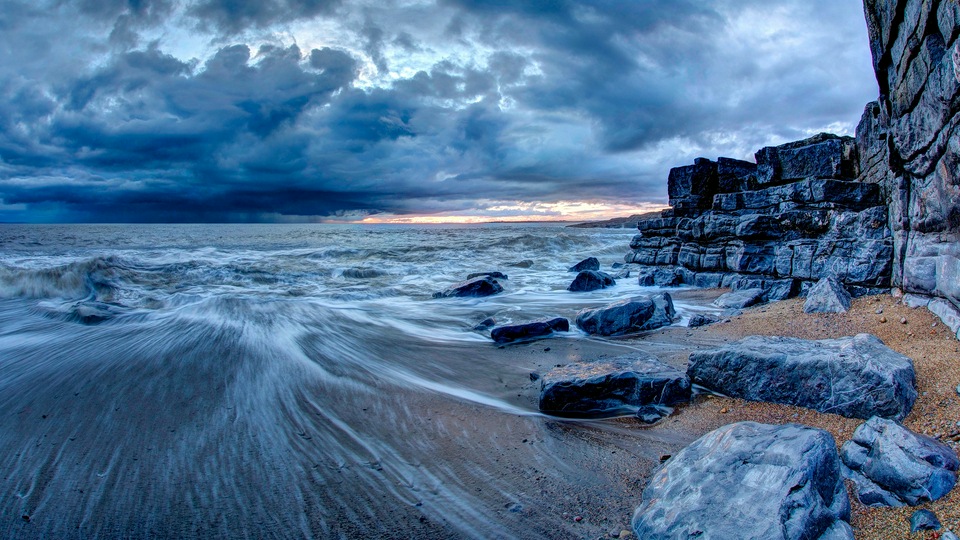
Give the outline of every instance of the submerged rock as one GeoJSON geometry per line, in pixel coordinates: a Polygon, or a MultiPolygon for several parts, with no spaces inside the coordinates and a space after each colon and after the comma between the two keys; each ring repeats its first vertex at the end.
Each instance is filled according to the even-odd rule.
{"type": "Polygon", "coordinates": [[[722,295],[713,302],[715,306],[726,309],[741,309],[755,305],[762,302],[764,294],[764,290],[760,288],[752,288],[750,289],[744,289],[730,292],[722,295]]]}
{"type": "Polygon", "coordinates": [[[851,303],[851,296],[841,283],[833,277],[827,277],[821,279],[808,291],[806,300],[803,309],[804,313],[843,313],[849,310],[851,303]]]}
{"type": "Polygon", "coordinates": [[[748,422],[741,422],[722,427],[701,437],[671,458],[654,473],[643,493],[643,504],[636,509],[632,523],[634,532],[639,539],[678,539],[799,540],[854,539],[849,523],[850,505],[840,472],[841,468],[833,437],[823,430],[792,424],[777,426],[748,422]]]}
{"type": "Polygon", "coordinates": [[[783,337],[751,336],[717,349],[691,354],[687,373],[694,383],[729,396],[752,400],[794,405],[855,418],[878,416],[900,420],[908,414],[917,398],[914,367],[911,359],[888,348],[877,338],[867,333],[851,337],[815,341],[783,337]]]}
{"type": "Polygon", "coordinates": [[[507,275],[501,272],[497,271],[492,271],[490,272],[480,272],[468,274],[467,279],[471,279],[484,276],[496,279],[508,279],[507,275]]]}
{"type": "Polygon", "coordinates": [[[615,285],[616,283],[613,277],[603,272],[590,270],[580,272],[566,290],[573,292],[586,292],[600,289],[615,285]]]}
{"type": "Polygon", "coordinates": [[[497,343],[508,343],[516,341],[533,339],[547,336],[555,332],[568,332],[570,327],[568,319],[564,318],[555,318],[549,320],[541,321],[537,321],[529,323],[516,325],[508,325],[495,328],[491,331],[491,337],[497,343]]]}
{"type": "Polygon", "coordinates": [[[933,438],[912,432],[894,421],[874,417],[857,428],[851,440],[844,444],[841,450],[841,457],[848,470],[848,475],[857,485],[858,497],[863,504],[870,506],[914,506],[941,498],[952,490],[957,480],[957,472],[960,461],[952,449],[933,438]]]}
{"type": "Polygon", "coordinates": [[[493,317],[488,317],[473,327],[474,331],[483,331],[491,328],[496,325],[496,321],[493,317]]]}
{"type": "Polygon", "coordinates": [[[614,336],[654,329],[671,324],[676,316],[671,296],[665,292],[652,296],[639,296],[617,302],[598,308],[581,310],[576,316],[576,325],[582,330],[590,334],[605,336],[614,336]]]}
{"type": "Polygon", "coordinates": [[[568,269],[569,272],[580,272],[589,270],[596,271],[600,270],[600,264],[598,259],[594,257],[588,257],[568,269]]]}
{"type": "Polygon", "coordinates": [[[539,404],[541,412],[557,416],[576,417],[603,417],[637,412],[639,407],[650,405],[667,406],[690,400],[690,384],[688,378],[680,371],[659,361],[655,357],[641,353],[583,363],[577,363],[553,369],[543,376],[539,404]]]}
{"type": "Polygon", "coordinates": [[[341,275],[345,278],[356,279],[369,279],[387,275],[387,273],[381,270],[373,268],[365,268],[360,267],[356,268],[350,268],[343,271],[341,275]]]}
{"type": "Polygon", "coordinates": [[[466,280],[442,292],[434,293],[433,298],[462,297],[483,297],[493,295],[503,291],[503,287],[493,278],[488,276],[484,276],[466,280]]]}

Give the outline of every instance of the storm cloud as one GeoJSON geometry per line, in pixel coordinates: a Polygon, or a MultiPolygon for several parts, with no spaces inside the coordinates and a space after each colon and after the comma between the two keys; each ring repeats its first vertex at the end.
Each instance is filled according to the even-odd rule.
{"type": "Polygon", "coordinates": [[[700,156],[748,158],[756,148],[825,131],[851,133],[864,104],[877,96],[860,3],[817,0],[523,2],[458,0],[415,3],[314,0],[139,0],[22,2],[11,0],[0,14],[0,221],[245,221],[355,219],[373,215],[497,215],[553,212],[550,205],[580,200],[628,208],[666,202],[666,171],[700,156]]]}

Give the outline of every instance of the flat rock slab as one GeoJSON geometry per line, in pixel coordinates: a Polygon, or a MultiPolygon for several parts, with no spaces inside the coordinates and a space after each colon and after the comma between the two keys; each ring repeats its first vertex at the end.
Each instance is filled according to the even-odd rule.
{"type": "Polygon", "coordinates": [[[652,296],[639,296],[617,302],[598,308],[581,310],[576,316],[576,324],[580,329],[589,334],[605,336],[618,336],[662,327],[671,324],[676,316],[671,296],[665,292],[652,296]]]}
{"type": "Polygon", "coordinates": [[[542,377],[539,409],[546,414],[568,417],[605,417],[636,413],[639,408],[649,405],[669,406],[690,400],[690,382],[684,373],[660,361],[652,356],[639,353],[585,363],[576,363],[551,370],[542,377]]]}
{"type": "Polygon", "coordinates": [[[806,301],[802,310],[806,313],[845,313],[850,309],[851,301],[851,295],[841,283],[833,277],[821,278],[808,292],[806,301]]]}
{"type": "Polygon", "coordinates": [[[858,489],[858,497],[863,504],[874,507],[916,505],[941,498],[952,490],[957,480],[957,472],[960,462],[954,450],[933,438],[912,432],[894,421],[874,417],[857,428],[851,440],[844,444],[841,450],[841,457],[847,469],[847,476],[854,480],[858,489]]]}
{"type": "Polygon", "coordinates": [[[636,537],[642,539],[761,540],[854,539],[849,523],[850,504],[842,479],[840,462],[833,437],[823,430],[792,424],[776,426],[750,422],[741,422],[722,427],[701,437],[670,459],[655,472],[643,493],[643,502],[634,514],[632,524],[636,537]]]}
{"type": "Polygon", "coordinates": [[[548,320],[515,325],[507,325],[494,328],[491,332],[491,338],[497,343],[508,343],[517,341],[534,339],[547,336],[557,332],[565,332],[569,331],[570,327],[568,319],[564,318],[556,318],[548,320]]]}
{"type": "Polygon", "coordinates": [[[568,287],[567,290],[573,292],[586,292],[605,288],[616,284],[613,277],[603,272],[592,270],[580,271],[568,287]]]}
{"type": "Polygon", "coordinates": [[[725,309],[741,309],[755,305],[762,302],[764,294],[763,288],[750,288],[726,293],[722,295],[713,302],[715,306],[725,309]]]}
{"type": "Polygon", "coordinates": [[[464,281],[442,292],[434,293],[433,298],[464,297],[483,297],[493,295],[503,291],[503,288],[495,278],[485,275],[464,281]]]}
{"type": "Polygon", "coordinates": [[[751,336],[717,349],[691,354],[687,372],[693,383],[729,396],[750,400],[794,405],[849,417],[866,419],[876,416],[901,420],[910,412],[917,397],[914,367],[911,359],[888,348],[876,336],[860,334],[856,336],[816,341],[783,337],[751,336]]]}

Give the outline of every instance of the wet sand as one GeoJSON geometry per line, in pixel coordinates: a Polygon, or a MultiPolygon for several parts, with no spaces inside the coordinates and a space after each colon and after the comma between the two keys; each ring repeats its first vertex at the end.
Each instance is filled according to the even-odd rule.
{"type": "MultiPolygon", "coordinates": [[[[216,328],[158,356],[159,343],[138,335],[141,351],[124,351],[120,334],[116,351],[101,351],[102,358],[61,372],[57,351],[88,346],[83,334],[4,367],[3,412],[0,536],[20,538],[144,537],[497,538],[597,538],[617,536],[628,526],[650,474],[660,462],[710,430],[739,419],[778,423],[796,422],[829,430],[841,445],[862,421],[791,407],[701,396],[655,426],[647,427],[630,418],[590,421],[557,420],[536,413],[539,383],[530,377],[558,365],[641,350],[683,369],[690,352],[755,334],[826,338],[870,332],[915,361],[921,395],[904,424],[917,432],[939,436],[953,446],[960,418],[960,355],[956,339],[926,309],[909,309],[890,296],[858,298],[847,315],[803,315],[801,299],[752,308],[726,322],[695,329],[673,327],[619,340],[552,338],[500,348],[493,344],[384,343],[372,351],[383,363],[347,365],[326,349],[322,333],[297,343],[300,354],[278,358],[276,351],[237,347],[245,338],[230,327],[216,328]],[[108,359],[142,357],[133,368],[108,359]],[[188,356],[202,341],[206,355],[194,359],[188,356]],[[219,363],[231,357],[229,371],[219,363]]],[[[853,524],[859,538],[907,538],[910,509],[865,509],[854,500],[853,524]]],[[[946,527],[960,531],[960,489],[925,507],[935,511],[946,527]]],[[[676,291],[676,300],[705,304],[724,291],[676,291]]]]}

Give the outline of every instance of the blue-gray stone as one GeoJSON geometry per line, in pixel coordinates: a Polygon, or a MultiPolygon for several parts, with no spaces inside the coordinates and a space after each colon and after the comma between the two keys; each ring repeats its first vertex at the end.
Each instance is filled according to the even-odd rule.
{"type": "Polygon", "coordinates": [[[806,300],[803,309],[804,313],[845,313],[850,309],[851,301],[851,296],[840,282],[835,277],[827,277],[821,279],[808,291],[806,300]]]}
{"type": "Polygon", "coordinates": [[[494,328],[491,332],[491,338],[498,344],[529,340],[548,336],[556,332],[565,332],[569,331],[569,323],[568,319],[560,317],[547,320],[515,325],[507,325],[494,328]]]}
{"type": "Polygon", "coordinates": [[[587,292],[604,288],[615,285],[616,283],[613,277],[603,272],[592,270],[580,271],[576,277],[567,288],[568,291],[575,292],[587,292]]]}
{"type": "Polygon", "coordinates": [[[938,518],[931,510],[921,509],[916,511],[911,515],[910,522],[910,529],[911,533],[929,530],[939,530],[942,526],[938,518]]]}
{"type": "Polygon", "coordinates": [[[576,319],[576,325],[586,333],[604,336],[612,336],[623,335],[662,327],[671,324],[676,316],[671,296],[665,292],[652,296],[639,296],[610,304],[599,308],[585,309],[578,312],[576,319]]]}

